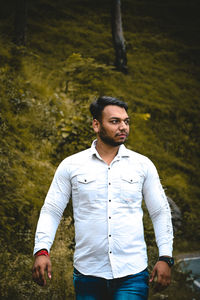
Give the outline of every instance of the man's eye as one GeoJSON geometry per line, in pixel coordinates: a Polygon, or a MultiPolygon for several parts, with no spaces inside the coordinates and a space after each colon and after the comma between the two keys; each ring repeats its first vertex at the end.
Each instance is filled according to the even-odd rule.
{"type": "Polygon", "coordinates": [[[124,121],[126,125],[129,125],[130,121],[131,120],[126,120],[124,121]]]}
{"type": "Polygon", "coordinates": [[[116,120],[112,120],[111,122],[112,124],[116,124],[120,121],[116,120]]]}

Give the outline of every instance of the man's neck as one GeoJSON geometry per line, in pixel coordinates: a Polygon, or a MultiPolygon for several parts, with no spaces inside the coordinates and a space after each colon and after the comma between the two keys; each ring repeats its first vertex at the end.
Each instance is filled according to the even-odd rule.
{"type": "Polygon", "coordinates": [[[97,150],[101,158],[109,165],[112,161],[118,152],[119,148],[119,146],[114,146],[108,145],[104,143],[102,143],[104,142],[98,139],[97,142],[96,146],[96,150],[97,150]]]}

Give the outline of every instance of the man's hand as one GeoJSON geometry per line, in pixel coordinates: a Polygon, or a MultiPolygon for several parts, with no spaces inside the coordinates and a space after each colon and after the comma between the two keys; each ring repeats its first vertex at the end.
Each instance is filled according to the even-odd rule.
{"type": "Polygon", "coordinates": [[[157,279],[154,287],[155,291],[159,291],[165,288],[170,284],[171,280],[171,269],[166,262],[162,261],[158,261],[155,265],[152,272],[150,276],[150,280],[149,281],[150,283],[154,281],[157,279]]]}
{"type": "Polygon", "coordinates": [[[40,256],[36,256],[35,259],[33,266],[32,272],[33,280],[38,284],[41,286],[45,286],[46,285],[45,272],[46,270],[48,278],[51,279],[51,262],[49,256],[41,255],[40,256]]]}

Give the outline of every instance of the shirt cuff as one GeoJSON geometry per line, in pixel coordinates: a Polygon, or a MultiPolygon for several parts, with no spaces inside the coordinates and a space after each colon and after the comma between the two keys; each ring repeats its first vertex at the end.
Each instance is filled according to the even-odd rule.
{"type": "Polygon", "coordinates": [[[172,257],[172,246],[168,244],[164,244],[160,246],[159,249],[159,256],[167,256],[172,257]]]}
{"type": "Polygon", "coordinates": [[[36,252],[37,253],[39,250],[43,249],[45,249],[49,252],[48,253],[50,252],[50,248],[47,244],[43,243],[39,243],[41,244],[37,244],[34,248],[33,254],[34,256],[36,252]]]}

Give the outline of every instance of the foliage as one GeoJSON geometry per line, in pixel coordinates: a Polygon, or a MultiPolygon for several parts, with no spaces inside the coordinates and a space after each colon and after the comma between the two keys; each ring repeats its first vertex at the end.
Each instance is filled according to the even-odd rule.
{"type": "MultiPolygon", "coordinates": [[[[27,231],[32,223],[35,210],[35,216],[40,205],[40,201],[44,194],[43,186],[49,183],[48,178],[49,174],[52,174],[52,167],[46,158],[46,154],[51,152],[52,145],[49,140],[55,129],[57,109],[53,110],[52,106],[48,104],[49,100],[43,101],[33,93],[25,80],[24,76],[15,78],[11,70],[1,70],[0,88],[1,92],[1,122],[0,126],[1,146],[1,155],[0,160],[1,166],[0,171],[2,179],[0,185],[1,209],[1,229],[0,234],[1,238],[6,239],[9,245],[13,235],[20,234],[21,231],[27,231]],[[30,211],[34,212],[30,218],[30,211]]],[[[16,244],[19,241],[15,240],[16,244]]]]}
{"type": "MultiPolygon", "coordinates": [[[[48,284],[44,287],[40,287],[33,282],[31,273],[32,265],[32,257],[21,253],[14,255],[8,252],[6,248],[4,249],[5,253],[0,253],[1,262],[0,269],[1,274],[0,285],[0,299],[14,299],[18,300],[33,299],[33,300],[53,299],[59,300],[66,299],[73,299],[72,272],[72,259],[74,246],[71,237],[74,233],[74,230],[71,217],[63,218],[61,225],[57,232],[54,246],[51,252],[51,259],[53,267],[51,283],[48,279],[48,284]],[[66,228],[63,232],[62,228],[66,228]]],[[[23,241],[24,242],[30,243],[33,236],[25,237],[23,241]]]]}
{"type": "MultiPolygon", "coordinates": [[[[127,42],[128,64],[129,73],[125,75],[114,71],[113,66],[114,57],[110,27],[109,1],[65,1],[37,0],[29,2],[28,37],[27,47],[15,47],[12,42],[13,5],[10,0],[2,6],[0,28],[3,33],[0,38],[0,186],[0,252],[1,262],[0,297],[4,299],[49,299],[49,295],[54,299],[72,299],[73,292],[71,279],[72,269],[73,236],[72,211],[71,205],[66,211],[52,251],[52,256],[54,272],[51,284],[44,289],[39,288],[32,282],[30,270],[32,263],[31,255],[33,246],[34,233],[38,215],[56,167],[63,158],[89,147],[94,137],[88,107],[95,97],[102,95],[116,96],[128,102],[131,121],[131,131],[127,145],[131,149],[150,157],[156,165],[166,192],[179,206],[183,216],[181,229],[175,236],[175,253],[181,251],[191,251],[197,248],[200,235],[199,220],[200,216],[199,203],[200,188],[198,183],[199,173],[198,141],[199,127],[199,47],[196,28],[199,28],[199,18],[195,17],[199,7],[196,1],[167,1],[163,2],[126,0],[122,2],[124,34],[127,42]],[[62,228],[66,228],[67,236],[62,228]]],[[[149,246],[149,265],[151,270],[157,258],[153,229],[146,211],[144,218],[147,245],[149,246]]],[[[186,280],[175,271],[172,287],[166,290],[165,296],[178,299],[185,299],[176,293],[186,280]]],[[[152,295],[153,299],[159,299],[162,295],[152,295]]]]}
{"type": "Polygon", "coordinates": [[[101,79],[103,75],[106,83],[106,78],[108,78],[111,72],[110,68],[102,64],[97,63],[93,58],[83,58],[79,53],[74,53],[63,63],[63,70],[65,74],[66,81],[62,89],[58,91],[58,97],[62,99],[63,103],[66,102],[67,106],[66,107],[67,111],[63,112],[63,118],[60,119],[57,124],[57,141],[56,156],[58,159],[58,155],[62,158],[66,157],[67,152],[67,156],[90,147],[92,139],[94,135],[91,125],[92,121],[90,114],[88,112],[89,103],[105,88],[104,80],[101,79]],[[70,106],[68,105],[70,100],[70,106]]]}

